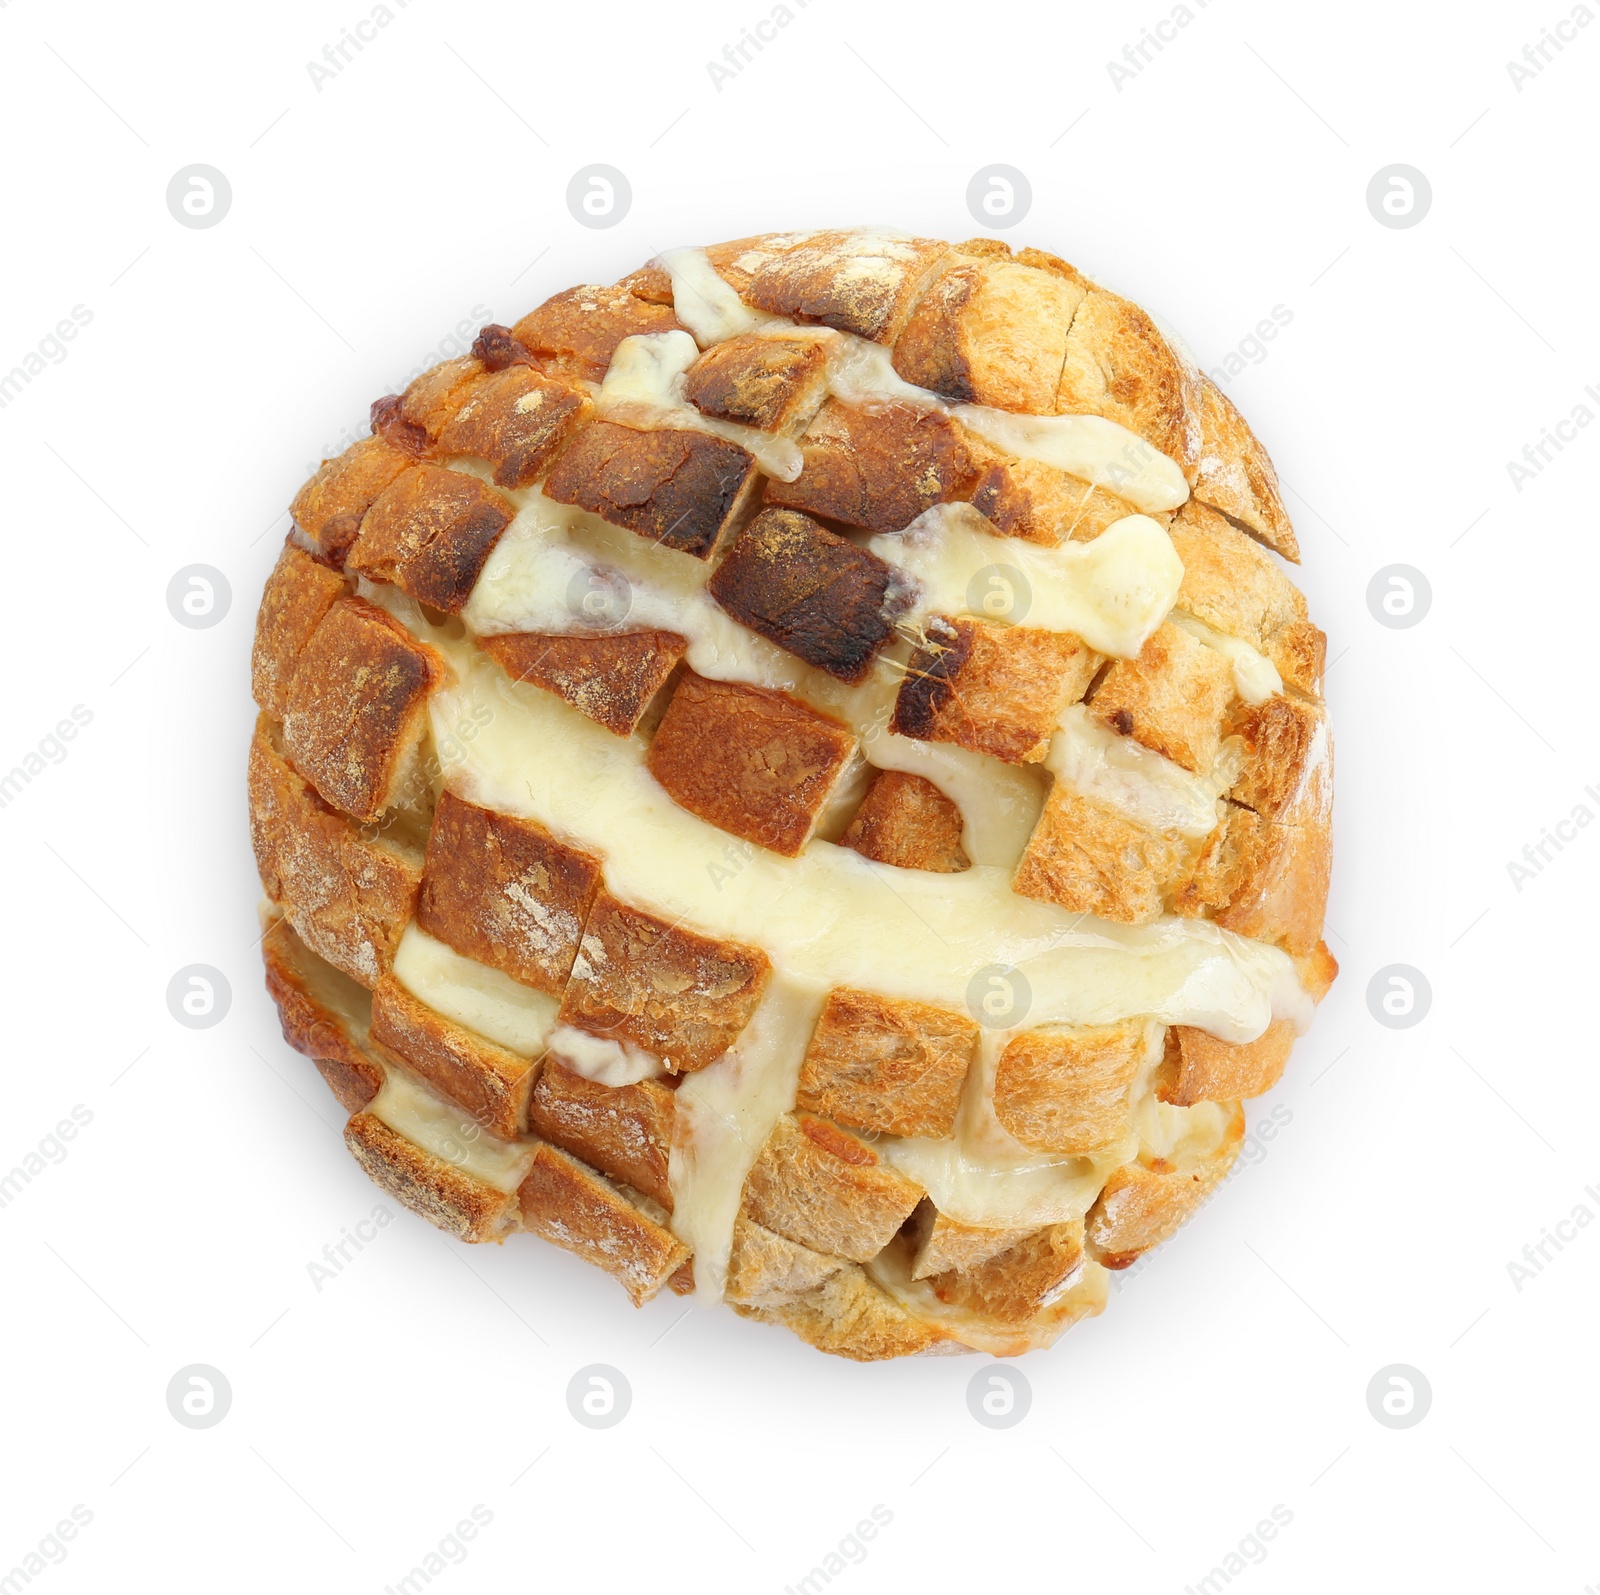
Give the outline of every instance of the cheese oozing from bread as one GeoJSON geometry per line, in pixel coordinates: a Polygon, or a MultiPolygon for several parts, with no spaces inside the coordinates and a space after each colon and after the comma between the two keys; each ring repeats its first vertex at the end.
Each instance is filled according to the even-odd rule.
{"type": "Polygon", "coordinates": [[[514,1192],[531,1169],[536,1147],[532,1141],[505,1142],[489,1134],[476,1120],[420,1082],[417,1078],[386,1060],[384,1085],[366,1109],[399,1135],[449,1166],[503,1193],[514,1192]]]}

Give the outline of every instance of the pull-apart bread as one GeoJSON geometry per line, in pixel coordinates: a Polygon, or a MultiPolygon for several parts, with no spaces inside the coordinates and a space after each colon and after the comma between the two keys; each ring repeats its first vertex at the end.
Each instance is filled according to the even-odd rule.
{"type": "Polygon", "coordinates": [[[1321,936],[1329,869],[1331,747],[1320,687],[1325,641],[1284,569],[1299,553],[1269,458],[1230,402],[1142,310],[1046,252],[864,229],[762,236],[665,254],[616,284],[571,287],[372,406],[372,432],[305,483],[258,615],[248,793],[265,901],[264,962],[288,1042],[312,1058],[348,1114],[348,1148],[391,1196],[466,1242],[532,1232],[611,1273],[637,1305],[665,1288],[778,1325],[847,1358],[1039,1348],[1104,1303],[1108,1276],[1169,1237],[1225,1178],[1242,1143],[1244,1100],[1272,1089],[1336,970],[1321,936]]]}

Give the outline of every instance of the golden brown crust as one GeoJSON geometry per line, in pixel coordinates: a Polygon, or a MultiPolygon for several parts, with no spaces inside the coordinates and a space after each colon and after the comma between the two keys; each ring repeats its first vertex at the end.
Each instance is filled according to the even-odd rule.
{"type": "Polygon", "coordinates": [[[867,1143],[821,1119],[802,1114],[780,1117],[745,1181],[741,1210],[745,1216],[792,1241],[816,1251],[854,1261],[866,1261],[882,1250],[924,1195],[921,1185],[883,1163],[867,1143]]]}
{"type": "Polygon", "coordinates": [[[801,439],[802,472],[793,482],[768,481],[766,503],[795,508],[877,532],[898,532],[934,504],[955,498],[973,473],[973,460],[958,426],[942,413],[893,405],[871,412],[828,400],[801,439]]]}
{"type": "Polygon", "coordinates": [[[383,1086],[382,1070],[363,1048],[370,1016],[370,999],[365,989],[310,952],[286,919],[278,918],[270,925],[261,942],[267,989],[277,1006],[284,1041],[313,1060],[340,1104],[350,1113],[360,1112],[383,1086]]]}
{"type": "Polygon", "coordinates": [[[516,1193],[524,1227],[611,1274],[621,1283],[636,1307],[654,1297],[689,1257],[688,1249],[669,1232],[583,1163],[552,1145],[540,1143],[532,1167],[516,1193]]]}
{"type": "Polygon", "coordinates": [[[602,381],[618,344],[624,337],[682,330],[669,304],[654,303],[633,293],[625,286],[581,285],[555,295],[514,324],[513,335],[551,371],[596,382],[602,381]]]}
{"type": "Polygon", "coordinates": [[[726,1051],[750,1019],[770,976],[770,962],[760,949],[709,938],[620,902],[603,890],[597,895],[561,1006],[558,1022],[643,1049],[662,1060],[674,1074],[706,1068],[726,1051]]]}
{"type": "Polygon", "coordinates": [[[788,1240],[741,1214],[735,1221],[725,1286],[725,1298],[731,1302],[749,1306],[778,1306],[790,1298],[810,1292],[849,1265],[841,1259],[816,1252],[788,1240]]]}
{"type": "Polygon", "coordinates": [[[935,615],[925,625],[926,642],[913,653],[897,696],[892,728],[899,735],[954,744],[1012,763],[1036,762],[1044,758],[1063,711],[1081,698],[1103,660],[1082,639],[1070,633],[935,615]]]}
{"type": "Polygon", "coordinates": [[[345,1143],[369,1178],[405,1206],[457,1239],[475,1243],[501,1240],[518,1224],[516,1194],[504,1193],[465,1174],[413,1144],[368,1111],[353,1115],[345,1129],[345,1143]]]}
{"type": "Polygon", "coordinates": [[[527,1133],[528,1099],[539,1072],[540,1059],[523,1056],[447,1019],[417,999],[391,975],[379,981],[372,995],[372,1038],[398,1055],[412,1071],[501,1140],[513,1140],[527,1133]]]}
{"type": "Polygon", "coordinates": [[[374,502],[346,559],[349,568],[374,580],[390,582],[423,603],[452,614],[464,608],[494,546],[515,514],[515,506],[474,477],[426,464],[399,478],[374,502]]]}
{"type": "Polygon", "coordinates": [[[822,232],[762,260],[750,280],[745,296],[758,308],[803,321],[816,322],[884,344],[893,344],[900,334],[922,287],[949,246],[936,240],[900,238],[843,230],[822,232]]]}
{"type": "Polygon", "coordinates": [[[1235,717],[1235,728],[1245,741],[1245,759],[1240,775],[1227,794],[1232,800],[1268,818],[1304,823],[1327,812],[1331,796],[1326,790],[1330,780],[1325,712],[1315,705],[1279,694],[1256,706],[1243,706],[1235,717]]]}
{"type": "Polygon", "coordinates": [[[413,457],[376,436],[362,439],[338,457],[324,461],[315,474],[298,491],[289,509],[296,525],[334,564],[341,564],[370,506],[395,480],[415,465],[413,457]]]}
{"type": "Polygon", "coordinates": [[[1008,1249],[970,1267],[927,1276],[928,1284],[940,1301],[1011,1325],[1025,1322],[1054,1303],[1080,1275],[1084,1264],[1083,1220],[1039,1227],[1008,1249]]]}
{"type": "Polygon", "coordinates": [[[1175,462],[1191,479],[1201,455],[1200,399],[1193,374],[1140,306],[1098,287],[1084,297],[1071,326],[1055,404],[1056,412],[1097,414],[1122,424],[1175,462]]]}
{"type": "Polygon", "coordinates": [[[494,480],[500,487],[517,488],[531,484],[590,415],[593,406],[587,395],[568,384],[546,376],[527,366],[515,365],[483,379],[442,427],[436,445],[440,454],[477,456],[492,464],[494,480]]]}
{"type": "Polygon", "coordinates": [[[1188,1219],[1230,1170],[1243,1141],[1244,1113],[1236,1104],[1217,1141],[1177,1162],[1145,1156],[1112,1172],[1087,1219],[1086,1234],[1094,1255],[1106,1268],[1124,1269],[1147,1250],[1170,1237],[1188,1219]]]}
{"type": "Polygon", "coordinates": [[[328,803],[362,821],[377,822],[396,799],[404,769],[427,731],[427,698],[432,689],[447,677],[448,668],[436,651],[417,642],[387,613],[358,598],[343,598],[332,605],[305,646],[287,692],[282,739],[290,761],[328,803]]]}
{"type": "Polygon", "coordinates": [[[1119,1139],[1127,1130],[1132,1086],[1149,1055],[1150,1031],[1147,1021],[1134,1019],[1107,1026],[1075,1028],[1054,1026],[1022,1032],[1008,1042],[997,1061],[993,1097],[994,1112],[1001,1127],[1026,1147],[1062,1155],[1087,1155],[1119,1139]]]}
{"type": "Polygon", "coordinates": [[[893,366],[902,378],[956,403],[972,403],[1033,414],[1052,414],[1067,346],[1068,329],[1085,291],[1062,275],[999,258],[975,258],[969,255],[948,262],[923,294],[894,347],[893,366]]]}
{"type": "Polygon", "coordinates": [[[741,1316],[786,1327],[816,1349],[857,1361],[874,1361],[926,1353],[949,1342],[948,1332],[913,1315],[869,1279],[862,1269],[848,1263],[812,1289],[769,1305],[753,1306],[729,1302],[741,1316]]]}
{"type": "Polygon", "coordinates": [[[349,592],[349,582],[336,570],[297,546],[291,538],[286,543],[265,587],[257,617],[252,656],[252,693],[259,707],[279,720],[285,712],[288,685],[302,651],[332,604],[349,592]]]}
{"type": "Polygon", "coordinates": [[[472,355],[447,360],[423,372],[410,383],[394,407],[381,402],[374,409],[374,420],[397,445],[403,447],[402,435],[415,447],[419,444],[425,449],[471,396],[483,385],[486,375],[483,363],[472,355]],[[397,423],[406,432],[399,435],[388,428],[397,423]]]}
{"type": "Polygon", "coordinates": [[[1014,1246],[1032,1232],[1032,1226],[990,1226],[965,1223],[939,1211],[930,1199],[924,1199],[913,1215],[908,1231],[910,1250],[910,1278],[917,1280],[948,1272],[970,1270],[1014,1246]]]}
{"type": "Polygon", "coordinates": [[[250,753],[248,782],[252,842],[263,888],[312,953],[369,989],[390,966],[401,934],[414,909],[421,878],[420,865],[383,842],[366,840],[346,817],[330,809],[290,766],[274,744],[270,721],[259,718],[250,753]]]}
{"type": "Polygon", "coordinates": [[[447,790],[440,797],[429,837],[417,914],[420,927],[466,956],[492,966],[531,987],[558,995],[566,984],[601,877],[600,859],[560,841],[537,823],[480,807],[447,790]]]}
{"type": "Polygon", "coordinates": [[[798,1081],[797,1109],[826,1116],[851,1127],[901,1136],[943,1137],[952,1133],[979,1027],[963,1012],[845,987],[830,990],[804,1056],[798,1081]]]}
{"type": "Polygon", "coordinates": [[[706,415],[772,432],[791,436],[803,430],[821,406],[827,389],[827,348],[818,335],[778,337],[747,334],[731,337],[705,351],[687,372],[685,398],[706,415]]]}
{"type": "Polygon", "coordinates": [[[1202,445],[1192,481],[1195,497],[1290,561],[1298,564],[1300,556],[1297,539],[1281,497],[1278,480],[1271,460],[1231,402],[1203,373],[1194,378],[1202,445]]]}
{"type": "Polygon", "coordinates": [[[1301,985],[1314,1002],[1319,1003],[1327,993],[1339,973],[1339,966],[1325,942],[1320,942],[1310,952],[1295,956],[1294,961],[1301,985]]]}
{"type": "Polygon", "coordinates": [[[1180,839],[1145,830],[1113,808],[1081,795],[1059,779],[1053,786],[1013,878],[1013,888],[1018,894],[1125,923],[1142,923],[1159,916],[1167,889],[1180,873],[1186,850],[1180,839]]]}
{"type": "Polygon", "coordinates": [[[665,629],[592,634],[513,633],[477,638],[478,644],[512,677],[552,692],[616,736],[631,735],[685,653],[689,640],[665,629]]]}
{"type": "Polygon", "coordinates": [[[668,1178],[671,1141],[677,1094],[654,1079],[619,1087],[601,1085],[566,1067],[557,1053],[549,1054],[530,1101],[529,1122],[532,1132],[658,1202],[670,1212],[673,1204],[668,1178]]]}
{"type": "Polygon", "coordinates": [[[719,828],[784,856],[797,856],[810,838],[827,799],[856,750],[856,739],[848,727],[783,693],[740,683],[708,680],[688,670],[678,685],[648,750],[647,767],[677,804],[719,828]]]}
{"type": "Polygon", "coordinates": [[[1130,737],[1197,774],[1208,774],[1221,741],[1223,716],[1234,695],[1232,668],[1224,655],[1167,621],[1150,636],[1136,658],[1115,660],[1097,684],[1091,702],[1092,715],[1114,731],[1130,737]]]}
{"type": "Polygon", "coordinates": [[[1236,881],[1225,905],[1214,914],[1216,924],[1243,936],[1280,944],[1293,956],[1309,954],[1321,937],[1331,873],[1331,830],[1326,820],[1291,824],[1262,820],[1247,810],[1233,808],[1230,817],[1230,830],[1238,839],[1236,881]]]}
{"type": "Polygon", "coordinates": [[[1262,1095],[1278,1083],[1290,1055],[1297,1032],[1288,1020],[1274,1020],[1256,1041],[1232,1045],[1193,1027],[1175,1026],[1168,1031],[1165,1057],[1155,1080],[1156,1094],[1162,1102],[1187,1107],[1202,1101],[1230,1101],[1262,1095]]]}
{"type": "Polygon", "coordinates": [[[756,515],[738,536],[706,584],[713,598],[735,619],[787,651],[843,681],[854,684],[865,678],[878,652],[893,634],[893,620],[905,603],[890,565],[797,511],[769,508],[756,515]]]}
{"type": "Polygon", "coordinates": [[[1106,489],[1084,481],[1043,462],[1000,456],[969,435],[969,443],[980,470],[970,491],[970,503],[1003,535],[1054,547],[1068,540],[1089,541],[1118,521],[1136,512],[1133,506],[1106,489]]]}
{"type": "Polygon", "coordinates": [[[899,868],[955,873],[970,868],[970,861],[962,846],[963,822],[959,807],[926,777],[886,769],[878,772],[839,843],[870,859],[899,868]]]}
{"type": "Polygon", "coordinates": [[[696,431],[670,429],[642,431],[604,420],[583,427],[559,456],[543,486],[544,495],[555,501],[574,505],[648,539],[704,559],[709,556],[725,532],[739,521],[761,486],[752,455],[734,443],[696,431]]]}

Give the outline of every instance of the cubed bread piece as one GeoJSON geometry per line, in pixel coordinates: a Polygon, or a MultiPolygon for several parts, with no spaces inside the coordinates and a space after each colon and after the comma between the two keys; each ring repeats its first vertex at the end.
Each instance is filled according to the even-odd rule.
{"type": "Polygon", "coordinates": [[[731,1300],[734,1311],[744,1317],[785,1327],[821,1351],[862,1362],[923,1354],[949,1345],[949,1332],[910,1313],[854,1264],[846,1264],[811,1289],[795,1296],[754,1306],[731,1300]]]}
{"type": "Polygon", "coordinates": [[[614,1179],[643,1193],[670,1211],[673,1203],[668,1177],[676,1094],[667,1085],[649,1079],[616,1088],[598,1083],[567,1067],[557,1052],[548,1054],[530,1103],[529,1122],[532,1133],[564,1149],[614,1179]]]}
{"type": "Polygon", "coordinates": [[[1055,402],[1057,413],[1096,414],[1119,423],[1176,463],[1191,478],[1201,454],[1200,400],[1191,371],[1140,306],[1098,287],[1084,298],[1072,322],[1055,402]]]}
{"type": "Polygon", "coordinates": [[[1068,330],[1085,291],[1061,275],[999,258],[980,259],[969,256],[950,258],[922,296],[894,347],[893,366],[902,378],[957,403],[972,403],[1025,413],[1051,415],[1066,353],[1068,330]]]}
{"type": "Polygon", "coordinates": [[[624,286],[583,285],[556,294],[515,324],[512,335],[538,358],[547,370],[595,382],[603,380],[618,343],[625,337],[681,330],[670,304],[653,303],[634,294],[624,286]]]}
{"type": "Polygon", "coordinates": [[[285,698],[283,745],[292,764],[328,803],[361,821],[376,822],[398,798],[406,771],[428,730],[427,699],[433,688],[447,678],[448,668],[436,651],[416,641],[385,611],[354,597],[334,602],[302,650],[285,698]]]}
{"type": "Polygon", "coordinates": [[[939,1211],[930,1199],[925,1198],[914,1213],[909,1232],[911,1279],[922,1279],[954,1271],[969,1270],[1008,1250],[1033,1232],[1033,1226],[994,1226],[965,1223],[939,1211]]]}
{"type": "Polygon", "coordinates": [[[480,807],[447,790],[440,797],[429,836],[417,917],[419,926],[463,955],[489,965],[538,990],[559,994],[567,982],[590,909],[602,881],[598,857],[560,841],[537,822],[480,807]]]}
{"type": "Polygon", "coordinates": [[[1014,259],[1020,264],[1055,273],[1063,277],[1086,293],[1096,287],[1093,282],[1063,258],[1049,252],[1030,247],[1026,247],[1015,252],[1014,259]]]}
{"type": "Polygon", "coordinates": [[[503,488],[526,487],[542,474],[556,454],[591,413],[592,405],[587,395],[567,383],[543,375],[527,365],[512,365],[496,374],[485,376],[444,424],[436,440],[439,454],[482,457],[494,467],[494,481],[503,488]]]}
{"type": "Polygon", "coordinates": [[[1279,694],[1258,705],[1242,707],[1234,718],[1234,729],[1244,738],[1245,754],[1242,771],[1228,793],[1230,799],[1267,817],[1301,825],[1325,819],[1331,806],[1331,751],[1325,712],[1314,704],[1279,694]]]}
{"type": "Polygon", "coordinates": [[[567,1153],[546,1143],[539,1144],[532,1167],[517,1192],[524,1227],[611,1274],[622,1284],[636,1307],[652,1299],[689,1257],[688,1248],[602,1177],[567,1153]]]}
{"type": "Polygon", "coordinates": [[[1113,1171],[1087,1218],[1086,1235],[1095,1259],[1111,1270],[1126,1268],[1147,1250],[1170,1237],[1189,1218],[1226,1175],[1236,1159],[1244,1134],[1244,1111],[1235,1104],[1230,1114],[1217,1119],[1216,1108],[1206,1105],[1191,1112],[1211,1111],[1219,1132],[1197,1146],[1187,1147],[1181,1157],[1172,1160],[1142,1152],[1140,1158],[1113,1171]]]}
{"type": "Polygon", "coordinates": [[[515,506],[473,476],[426,464],[396,481],[374,502],[347,557],[349,568],[374,580],[390,582],[423,603],[452,614],[464,608],[493,547],[515,514],[515,506]]]}
{"type": "Polygon", "coordinates": [[[372,1001],[366,989],[309,950],[284,917],[273,920],[261,942],[268,991],[277,1006],[284,1040],[293,1048],[312,1059],[342,1107],[351,1114],[361,1111],[377,1093],[384,1082],[381,1068],[366,1051],[372,1001]]]}
{"type": "Polygon", "coordinates": [[[851,1127],[896,1135],[937,1138],[951,1135],[979,1029],[967,1014],[950,1009],[846,987],[830,990],[802,1061],[796,1107],[826,1116],[851,1127]]]}
{"type": "Polygon", "coordinates": [[[741,532],[707,582],[709,593],[729,615],[779,646],[838,679],[855,685],[865,678],[876,655],[893,634],[893,623],[907,601],[891,565],[797,511],[769,508],[758,513],[741,532]]]}
{"type": "Polygon", "coordinates": [[[1064,709],[1081,699],[1103,659],[1080,638],[1070,633],[933,615],[925,627],[926,642],[912,655],[896,700],[892,729],[899,735],[954,744],[1015,764],[1043,760],[1064,709]]]}
{"type": "Polygon", "coordinates": [[[957,498],[974,471],[972,456],[957,425],[941,412],[891,405],[872,413],[829,399],[800,440],[803,463],[800,475],[793,482],[768,481],[765,502],[791,507],[878,532],[898,532],[934,504],[957,498]]]}
{"type": "Polygon", "coordinates": [[[927,1284],[942,1302],[1011,1324],[1024,1322],[1055,1302],[1080,1274],[1084,1263],[1084,1221],[1042,1226],[1003,1252],[973,1266],[928,1276],[927,1284]]]}
{"type": "Polygon", "coordinates": [[[804,1113],[780,1118],[745,1180],[741,1210],[748,1218],[801,1245],[832,1256],[865,1262],[882,1250],[925,1195],[920,1184],[884,1163],[870,1144],[826,1121],[804,1113]]]}
{"type": "Polygon", "coordinates": [[[501,1240],[518,1225],[517,1194],[502,1191],[475,1178],[410,1142],[371,1112],[363,1110],[348,1121],[343,1139],[368,1177],[406,1207],[457,1239],[477,1243],[501,1240]]]}
{"type": "Polygon", "coordinates": [[[338,457],[324,461],[316,473],[298,491],[289,509],[296,525],[333,563],[341,565],[369,507],[398,478],[416,465],[411,456],[376,436],[358,441],[338,457]]]}
{"type": "Polygon", "coordinates": [[[752,1306],[772,1306],[809,1292],[848,1266],[843,1260],[816,1252],[792,1242],[742,1215],[736,1217],[725,1285],[725,1298],[730,1302],[752,1306]]]}
{"type": "Polygon", "coordinates": [[[1321,937],[1331,873],[1331,831],[1327,818],[1296,824],[1265,820],[1251,811],[1230,805],[1219,876],[1209,895],[1225,895],[1212,917],[1218,925],[1244,936],[1280,944],[1294,957],[1312,953],[1321,937]]]}
{"type": "Polygon", "coordinates": [[[1231,402],[1213,382],[1202,374],[1195,378],[1201,445],[1193,483],[1194,496],[1291,562],[1300,562],[1298,542],[1282,499],[1277,476],[1269,456],[1231,402]]]}
{"type": "Polygon", "coordinates": [[[572,504],[643,537],[702,559],[708,558],[724,533],[740,519],[761,484],[752,455],[732,442],[697,431],[666,429],[645,431],[599,420],[581,429],[557,458],[542,491],[555,502],[572,504]]]}
{"type": "Polygon", "coordinates": [[[876,774],[862,802],[839,843],[875,861],[896,867],[948,873],[969,869],[970,861],[962,846],[963,822],[959,807],[932,782],[918,775],[885,769],[876,774]]]}
{"type": "Polygon", "coordinates": [[[803,321],[816,322],[890,346],[900,335],[924,284],[948,249],[937,240],[897,237],[871,229],[822,231],[760,262],[744,296],[757,308],[803,321]]]}
{"type": "Polygon", "coordinates": [[[390,975],[379,981],[372,996],[372,1039],[391,1049],[440,1095],[450,1099],[497,1138],[511,1141],[527,1133],[528,1100],[540,1068],[540,1058],[517,1053],[445,1017],[424,1004],[390,975]]]}
{"type": "Polygon", "coordinates": [[[428,445],[433,444],[443,429],[473,394],[480,389],[487,376],[483,362],[469,355],[447,360],[421,373],[406,388],[393,412],[394,417],[403,425],[420,431],[428,445]]]}
{"type": "Polygon", "coordinates": [[[1227,636],[1241,638],[1264,653],[1277,668],[1285,684],[1309,695],[1318,692],[1325,659],[1326,637],[1307,617],[1307,602],[1261,545],[1194,498],[1182,505],[1168,530],[1185,570],[1175,606],[1227,636]]]}
{"type": "Polygon", "coordinates": [[[1167,621],[1152,634],[1137,657],[1115,660],[1097,685],[1090,705],[1093,715],[1104,724],[1200,775],[1209,773],[1221,740],[1223,716],[1234,695],[1232,667],[1225,655],[1167,621]]]}
{"type": "Polygon", "coordinates": [[[1319,942],[1313,950],[1292,957],[1302,986],[1315,1003],[1319,1003],[1326,995],[1339,971],[1339,966],[1325,942],[1319,942]]]}
{"type": "Polygon", "coordinates": [[[710,938],[622,903],[603,890],[596,897],[560,1008],[559,1022],[642,1049],[661,1059],[674,1074],[707,1067],[723,1054],[747,1024],[768,982],[771,965],[761,949],[710,938]]]}
{"type": "Polygon", "coordinates": [[[1183,840],[1145,829],[1112,807],[1083,796],[1059,779],[1054,784],[1014,876],[1013,888],[1018,894],[1050,902],[1074,912],[1085,912],[1123,923],[1142,923],[1159,916],[1166,892],[1177,880],[1186,858],[1183,840]]]}
{"type": "Polygon", "coordinates": [[[619,737],[631,735],[685,653],[688,639],[671,631],[651,630],[589,634],[512,633],[478,638],[478,643],[510,676],[556,694],[587,717],[619,737]]]}
{"type": "Polygon", "coordinates": [[[687,371],[685,398],[705,415],[771,432],[793,436],[806,428],[825,398],[827,381],[827,352],[821,335],[765,336],[746,334],[726,339],[705,351],[687,371]]]}
{"type": "Polygon", "coordinates": [[[290,539],[286,543],[265,588],[257,617],[252,656],[252,692],[259,707],[278,720],[284,716],[288,686],[302,650],[334,602],[348,593],[350,584],[341,573],[305,551],[290,539]]]}
{"type": "Polygon", "coordinates": [[[970,502],[1002,535],[1054,547],[1068,540],[1088,541],[1135,511],[1133,506],[1105,488],[1086,482],[1042,461],[1005,457],[975,442],[971,444],[979,469],[970,491],[970,502]]]}
{"type": "Polygon", "coordinates": [[[269,721],[260,718],[251,746],[248,776],[252,843],[264,892],[281,910],[309,951],[369,989],[391,965],[398,942],[416,904],[421,874],[418,862],[381,840],[367,840],[347,818],[331,809],[277,751],[269,721]]]}
{"type": "Polygon", "coordinates": [[[723,830],[785,856],[797,856],[810,838],[825,803],[856,749],[856,737],[847,726],[783,693],[740,683],[704,679],[691,671],[684,674],[651,743],[647,759],[648,769],[677,804],[723,830]]]}
{"type": "Polygon", "coordinates": [[[1194,1027],[1174,1026],[1167,1031],[1166,1052],[1154,1084],[1160,1101],[1185,1107],[1201,1101],[1230,1101],[1263,1095],[1279,1082],[1297,1035],[1289,1020],[1273,1020],[1258,1039],[1241,1045],[1224,1042],[1194,1027]]]}
{"type": "Polygon", "coordinates": [[[1026,1147],[1061,1155],[1088,1155],[1123,1136],[1128,1126],[1132,1085],[1151,1054],[1153,1025],[1142,1019],[1132,1019],[1106,1026],[1086,1027],[1053,1026],[1020,1032],[1007,1043],[996,1064],[993,1098],[994,1113],[1001,1127],[1026,1147]]]}
{"type": "Polygon", "coordinates": [[[706,254],[714,270],[743,298],[748,299],[750,287],[757,272],[769,261],[788,250],[818,235],[812,232],[797,231],[756,235],[706,246],[706,254]]]}
{"type": "Polygon", "coordinates": [[[651,304],[672,307],[674,303],[674,293],[670,274],[653,259],[643,266],[621,278],[613,286],[618,289],[625,290],[637,298],[651,304]]]}

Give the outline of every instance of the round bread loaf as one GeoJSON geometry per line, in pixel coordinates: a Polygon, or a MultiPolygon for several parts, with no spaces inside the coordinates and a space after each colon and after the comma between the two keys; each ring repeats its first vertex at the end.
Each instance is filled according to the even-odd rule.
{"type": "Polygon", "coordinates": [[[1150,316],[1049,253],[863,229],[764,236],[666,254],[615,285],[568,289],[372,406],[372,432],[306,482],[258,614],[249,787],[253,840],[265,893],[264,963],[288,1042],[312,1058],[349,1114],[346,1144],[375,1182],[442,1229],[473,1243],[530,1231],[611,1273],[638,1305],[666,1287],[791,1329],[817,1348],[855,1358],[1037,1348],[1104,1304],[1108,1276],[1172,1234],[1229,1172],[1244,1135],[1242,1100],[1271,1089],[1336,970],[1320,935],[1329,873],[1330,741],[1319,689],[1325,643],[1282,565],[1299,554],[1269,459],[1230,402],[1150,316]]]}

